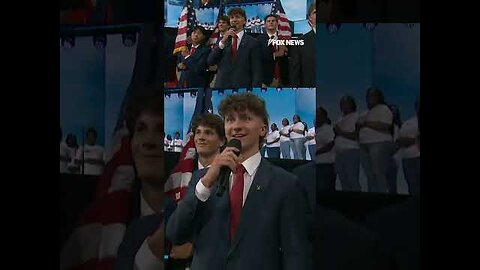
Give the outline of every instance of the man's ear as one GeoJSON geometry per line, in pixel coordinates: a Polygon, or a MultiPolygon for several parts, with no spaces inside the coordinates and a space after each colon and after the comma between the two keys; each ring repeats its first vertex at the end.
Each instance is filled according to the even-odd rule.
{"type": "Polygon", "coordinates": [[[263,125],[261,129],[262,136],[266,136],[268,128],[267,125],[263,125]]]}

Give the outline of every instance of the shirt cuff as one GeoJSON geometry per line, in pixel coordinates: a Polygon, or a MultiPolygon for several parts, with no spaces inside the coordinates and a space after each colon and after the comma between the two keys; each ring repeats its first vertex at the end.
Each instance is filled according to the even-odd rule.
{"type": "Polygon", "coordinates": [[[211,190],[203,185],[202,180],[203,179],[200,179],[197,184],[195,190],[195,194],[199,200],[203,202],[207,201],[211,193],[211,190]]]}
{"type": "Polygon", "coordinates": [[[225,46],[223,42],[221,41],[219,41],[219,47],[220,49],[224,49],[225,46]]]}
{"type": "Polygon", "coordinates": [[[151,250],[148,244],[147,239],[145,239],[140,248],[136,254],[135,259],[135,269],[142,270],[162,270],[164,269],[163,262],[154,255],[151,250]]]}

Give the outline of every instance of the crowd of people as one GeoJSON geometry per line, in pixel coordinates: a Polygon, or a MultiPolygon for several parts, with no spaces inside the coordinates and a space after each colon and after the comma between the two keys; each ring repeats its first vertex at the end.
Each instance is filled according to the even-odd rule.
{"type": "Polygon", "coordinates": [[[271,158],[294,159],[307,160],[307,150],[312,160],[315,155],[315,127],[308,128],[308,124],[301,120],[300,116],[296,114],[292,118],[293,123],[291,125],[287,118],[282,118],[282,127],[279,129],[276,123],[272,123],[271,127],[271,131],[266,137],[261,150],[262,156],[267,152],[267,157],[271,158]]]}
{"type": "Polygon", "coordinates": [[[307,16],[311,30],[297,39],[305,41],[303,46],[269,45],[269,39],[281,39],[283,34],[279,31],[279,17],[274,14],[267,15],[263,20],[257,17],[247,20],[245,11],[241,8],[236,7],[229,10],[227,15],[220,16],[217,22],[219,32],[219,36],[214,44],[209,44],[210,32],[205,28],[212,28],[208,25],[194,27],[188,39],[191,43],[178,52],[176,69],[177,87],[203,87],[226,88],[259,87],[278,87],[282,86],[303,87],[315,87],[315,59],[314,55],[316,26],[316,10],[315,3],[312,3],[308,10],[307,16]],[[256,37],[246,33],[258,33],[256,37]],[[264,20],[264,33],[261,25],[264,20]]]}
{"type": "MultiPolygon", "coordinates": [[[[359,179],[360,169],[361,167],[366,175],[369,192],[390,193],[397,193],[398,179],[398,170],[403,170],[404,177],[407,183],[409,194],[420,194],[420,152],[418,141],[420,135],[418,127],[418,120],[416,115],[404,122],[401,121],[400,114],[398,107],[393,105],[388,105],[381,90],[372,86],[367,91],[366,96],[367,110],[363,112],[357,112],[357,104],[351,96],[345,96],[341,98],[339,106],[342,116],[332,123],[328,116],[328,112],[320,106],[317,110],[317,127],[316,131],[317,141],[317,162],[324,164],[328,171],[328,180],[334,184],[337,174],[343,191],[361,191],[359,179]]],[[[417,115],[419,110],[419,99],[414,104],[417,115]]]]}

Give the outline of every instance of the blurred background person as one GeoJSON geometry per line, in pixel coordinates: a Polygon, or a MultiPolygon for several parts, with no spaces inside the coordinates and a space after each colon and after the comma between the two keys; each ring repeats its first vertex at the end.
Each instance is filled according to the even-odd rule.
{"type": "Polygon", "coordinates": [[[86,175],[100,175],[103,171],[105,164],[106,155],[104,147],[97,145],[97,131],[93,128],[89,128],[86,133],[86,145],[79,147],[75,160],[75,165],[79,167],[80,172],[86,175]]]}
{"type": "Polygon", "coordinates": [[[294,123],[290,129],[289,128],[290,134],[290,138],[292,141],[292,147],[293,151],[294,159],[298,159],[305,160],[306,158],[306,149],[304,144],[305,142],[305,126],[301,120],[300,116],[296,114],[293,117],[293,123],[294,123]]]}
{"type": "MultiPolygon", "coordinates": [[[[387,184],[389,192],[393,194],[397,194],[397,185],[399,177],[399,168],[402,168],[402,162],[399,149],[395,144],[391,147],[393,148],[392,155],[390,161],[391,163],[387,173],[387,184]]],[[[392,131],[393,142],[395,142],[399,135],[399,131],[402,124],[400,112],[398,107],[394,105],[390,105],[389,107],[392,113],[393,117],[392,128],[391,133],[392,131]]]]}
{"type": "Polygon", "coordinates": [[[342,187],[342,191],[362,191],[359,182],[360,151],[358,141],[358,134],[356,130],[356,123],[358,120],[357,106],[355,100],[350,96],[343,96],[340,101],[340,108],[342,115],[336,122],[334,129],[335,135],[335,168],[339,178],[342,187]]]}
{"type": "Polygon", "coordinates": [[[77,166],[75,166],[75,159],[79,146],[77,142],[77,139],[75,135],[71,133],[69,133],[66,138],[65,143],[66,141],[68,163],[67,168],[69,173],[78,173],[79,171],[77,166]]]}
{"type": "Polygon", "coordinates": [[[271,132],[266,136],[266,140],[267,154],[269,158],[280,158],[280,134],[277,126],[276,123],[272,123],[271,128],[271,132]]]}
{"type": "Polygon", "coordinates": [[[316,175],[317,183],[316,187],[317,191],[322,190],[335,191],[335,182],[336,178],[334,162],[335,159],[334,154],[334,142],[335,136],[327,111],[322,107],[318,107],[316,111],[316,154],[315,158],[316,166],[316,175]]]}
{"type": "Polygon", "coordinates": [[[393,150],[393,139],[392,132],[393,114],[385,102],[383,93],[378,88],[372,87],[367,89],[366,100],[368,110],[360,116],[357,124],[357,128],[359,133],[360,155],[360,160],[368,181],[368,192],[379,192],[384,193],[388,192],[387,179],[388,170],[391,165],[391,158],[393,150]]]}
{"type": "Polygon", "coordinates": [[[413,117],[405,121],[401,127],[399,132],[399,136],[396,142],[397,146],[401,149],[399,151],[402,162],[404,174],[408,187],[409,194],[414,195],[420,195],[420,152],[419,148],[417,144],[417,137],[419,133],[418,123],[419,103],[418,98],[415,103],[415,107],[416,115],[413,117]]]}
{"type": "Polygon", "coordinates": [[[169,133],[164,140],[164,151],[171,151],[172,139],[171,135],[169,133]]]}
{"type": "Polygon", "coordinates": [[[289,159],[291,158],[290,154],[290,150],[292,147],[292,143],[290,137],[290,130],[289,132],[290,127],[291,127],[287,118],[283,118],[282,121],[282,128],[279,132],[280,136],[280,148],[283,160],[284,159],[289,159]]]}
{"type": "Polygon", "coordinates": [[[201,26],[195,26],[190,36],[192,43],[189,49],[185,47],[179,55],[178,53],[178,58],[177,69],[181,71],[178,87],[206,87],[208,84],[209,75],[207,72],[208,67],[207,64],[207,59],[210,52],[210,48],[204,44],[207,38],[207,31],[201,26]]]}
{"type": "Polygon", "coordinates": [[[226,140],[225,136],[224,125],[222,118],[218,115],[208,113],[201,116],[194,120],[192,124],[192,129],[194,136],[194,140],[197,154],[198,158],[198,169],[207,168],[212,162],[215,157],[220,151],[221,147],[225,144],[226,140]]]}
{"type": "Polygon", "coordinates": [[[307,140],[305,144],[306,148],[307,148],[311,158],[311,160],[314,160],[315,156],[316,148],[316,143],[315,136],[316,134],[315,121],[310,129],[309,128],[307,133],[306,140],[307,140]]]}
{"type": "Polygon", "coordinates": [[[180,132],[178,131],[176,132],[175,133],[175,137],[173,141],[173,146],[174,152],[181,152],[183,148],[183,141],[180,137],[180,132]]]}

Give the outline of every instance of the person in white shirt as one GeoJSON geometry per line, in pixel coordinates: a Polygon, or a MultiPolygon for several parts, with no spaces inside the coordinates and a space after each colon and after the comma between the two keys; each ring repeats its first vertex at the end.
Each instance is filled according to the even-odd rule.
{"type": "Polygon", "coordinates": [[[392,131],[393,115],[390,109],[385,103],[383,94],[378,88],[372,87],[367,90],[366,98],[368,110],[360,116],[357,123],[357,127],[359,134],[359,141],[361,152],[360,160],[368,181],[368,191],[373,192],[388,193],[387,180],[387,174],[392,162],[391,159],[394,149],[392,131]]]}
{"type": "Polygon", "coordinates": [[[283,159],[289,159],[291,158],[290,153],[291,145],[292,143],[290,139],[290,130],[289,132],[290,127],[291,127],[287,118],[283,118],[285,119],[282,119],[282,128],[279,132],[281,136],[280,137],[280,149],[282,156],[283,159]]]}
{"type": "Polygon", "coordinates": [[[314,122],[312,128],[308,129],[305,146],[306,146],[309,152],[312,161],[313,159],[314,161],[316,149],[316,141],[315,137],[316,133],[315,123],[314,122]]]}
{"type": "Polygon", "coordinates": [[[280,134],[277,126],[276,123],[272,123],[271,128],[271,132],[267,135],[266,140],[267,154],[269,158],[280,158],[280,134]]]}
{"type": "Polygon", "coordinates": [[[304,144],[305,142],[305,127],[304,125],[301,121],[300,116],[295,114],[293,117],[293,122],[294,122],[293,126],[289,129],[290,133],[290,139],[293,141],[292,146],[294,157],[294,159],[298,159],[305,160],[306,158],[306,149],[304,144]]]}
{"type": "MultiPolygon", "coordinates": [[[[399,170],[398,169],[402,167],[402,162],[399,149],[394,143],[392,155],[390,161],[391,162],[387,173],[387,184],[388,192],[393,194],[397,194],[397,182],[399,170]]],[[[402,124],[399,108],[394,105],[390,105],[389,107],[392,113],[393,118],[392,125],[392,134],[393,142],[395,142],[399,135],[399,131],[402,124]]]]}
{"type": "Polygon", "coordinates": [[[170,146],[172,142],[172,139],[170,134],[165,137],[167,138],[164,138],[164,151],[170,151],[170,146]]]}
{"type": "Polygon", "coordinates": [[[181,152],[183,148],[183,141],[180,137],[180,132],[176,131],[178,132],[175,132],[175,139],[173,140],[174,152],[181,152]]]}
{"type": "Polygon", "coordinates": [[[336,176],[334,163],[335,157],[334,149],[335,141],[334,143],[335,136],[327,111],[322,107],[318,107],[316,111],[316,154],[315,158],[316,168],[317,191],[322,190],[335,191],[335,184],[336,176]]]}
{"type": "Polygon", "coordinates": [[[79,148],[75,134],[69,133],[66,138],[65,143],[67,154],[67,158],[68,162],[67,167],[67,173],[77,173],[79,172],[78,168],[75,164],[75,159],[77,152],[79,148]]]}
{"type": "Polygon", "coordinates": [[[358,118],[357,108],[355,100],[350,96],[343,96],[340,101],[340,108],[343,115],[335,122],[334,131],[336,135],[335,140],[335,168],[339,178],[342,187],[342,191],[361,191],[359,180],[360,152],[360,148],[358,142],[358,134],[356,130],[356,125],[358,118]]]}
{"type": "Polygon", "coordinates": [[[67,167],[67,165],[69,161],[68,156],[66,143],[62,142],[62,131],[60,127],[60,173],[66,173],[68,172],[67,167]]]}
{"type": "Polygon", "coordinates": [[[96,144],[97,136],[97,131],[93,128],[88,128],[86,135],[86,144],[78,149],[77,154],[75,160],[75,164],[78,166],[81,173],[87,175],[94,175],[98,176],[102,173],[105,165],[106,154],[105,149],[101,146],[96,144]]]}
{"type": "Polygon", "coordinates": [[[397,147],[400,148],[399,152],[402,159],[404,175],[408,185],[408,190],[410,195],[420,195],[420,152],[419,148],[417,144],[417,138],[419,135],[418,119],[419,105],[418,99],[415,103],[415,107],[417,115],[409,119],[403,123],[400,129],[398,138],[396,141],[397,147]]]}

